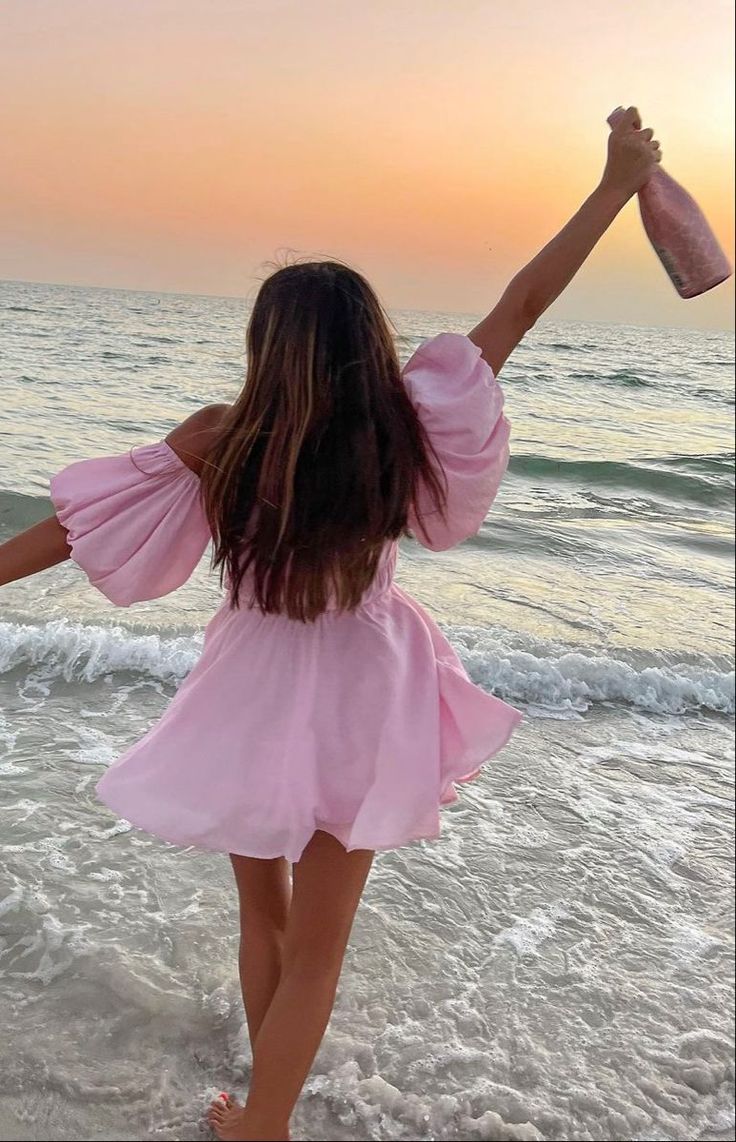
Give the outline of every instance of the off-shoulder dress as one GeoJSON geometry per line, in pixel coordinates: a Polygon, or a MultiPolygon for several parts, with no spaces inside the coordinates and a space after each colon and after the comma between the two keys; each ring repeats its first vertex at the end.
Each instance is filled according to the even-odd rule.
{"type": "MultiPolygon", "coordinates": [[[[516,709],[472,683],[450,644],[426,611],[393,581],[398,545],[389,543],[375,579],[355,612],[327,611],[311,624],[224,602],[206,628],[202,655],[158,722],[105,772],[97,786],[98,795],[117,815],[168,842],[255,857],[298,859],[315,830],[331,832],[348,849],[386,850],[440,834],[440,808],[456,799],[456,784],[468,780],[503,747],[522,717],[516,709]]],[[[128,454],[83,460],[61,470],[50,483],[58,518],[68,532],[73,557],[94,585],[118,606],[162,596],[186,582],[211,540],[197,478],[165,441],[133,448],[128,454]]],[[[445,550],[476,533],[491,506],[508,463],[509,428],[502,390],[477,346],[463,335],[445,332],[422,343],[403,369],[403,380],[444,468],[448,489],[446,520],[426,513],[424,538],[414,515],[409,523],[418,539],[434,550],[445,550]]]]}

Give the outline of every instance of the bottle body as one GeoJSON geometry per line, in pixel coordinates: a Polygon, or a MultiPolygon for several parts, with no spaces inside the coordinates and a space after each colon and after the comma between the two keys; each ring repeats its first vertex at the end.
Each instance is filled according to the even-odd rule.
{"type": "MultiPolygon", "coordinates": [[[[659,166],[638,193],[639,207],[645,232],[679,295],[684,298],[693,298],[711,289],[731,276],[731,267],[719,243],[700,208],[688,192],[659,166]]],[[[614,127],[622,111],[618,109],[608,117],[609,126],[614,127]]]]}
{"type": "Polygon", "coordinates": [[[663,170],[658,167],[638,194],[639,206],[644,228],[653,247],[680,296],[687,299],[700,295],[727,279],[731,273],[731,267],[713,232],[699,207],[690,194],[663,170]]]}

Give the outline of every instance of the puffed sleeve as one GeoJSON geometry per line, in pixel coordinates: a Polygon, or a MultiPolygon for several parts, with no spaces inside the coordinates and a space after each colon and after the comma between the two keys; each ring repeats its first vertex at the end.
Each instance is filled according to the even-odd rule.
{"type": "Polygon", "coordinates": [[[508,464],[510,425],[503,413],[504,394],[490,367],[481,356],[481,350],[466,335],[443,333],[422,343],[403,369],[404,382],[443,469],[447,483],[446,520],[439,517],[426,489],[420,488],[416,503],[410,513],[409,526],[420,543],[433,550],[445,550],[478,532],[495,498],[508,464]]]}
{"type": "Polygon", "coordinates": [[[181,586],[196,568],[211,536],[202,504],[199,477],[187,467],[165,441],[135,448],[125,455],[83,460],[66,467],[51,479],[50,493],[59,521],[67,530],[73,560],[80,566],[94,586],[119,607],[162,596],[181,586]]]}

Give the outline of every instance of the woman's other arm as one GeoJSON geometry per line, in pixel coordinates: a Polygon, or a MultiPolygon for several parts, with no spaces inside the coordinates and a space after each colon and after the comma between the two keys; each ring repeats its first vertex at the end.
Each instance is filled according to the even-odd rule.
{"type": "Polygon", "coordinates": [[[0,586],[28,576],[64,561],[71,556],[71,548],[67,541],[67,532],[54,515],[14,537],[0,546],[0,586]]]}
{"type": "MultiPolygon", "coordinates": [[[[68,532],[54,515],[0,545],[0,586],[26,577],[63,562],[71,556],[72,550],[67,540],[68,532]]],[[[212,405],[199,410],[171,432],[167,438],[167,442],[187,466],[199,475],[213,438],[229,406],[225,405],[212,405]]]]}

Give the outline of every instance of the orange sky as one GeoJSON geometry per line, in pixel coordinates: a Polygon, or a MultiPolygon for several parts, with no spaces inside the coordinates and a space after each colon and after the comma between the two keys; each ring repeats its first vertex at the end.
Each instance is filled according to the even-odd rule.
{"type": "MultiPolygon", "coordinates": [[[[0,277],[219,294],[251,295],[263,262],[285,248],[340,257],[365,271],[389,307],[483,312],[492,306],[508,280],[566,221],[600,177],[606,142],[605,116],[615,105],[636,102],[662,142],[665,167],[696,196],[732,260],[734,253],[734,32],[730,0],[345,0],[1,0],[0,16],[0,277]]],[[[549,317],[733,329],[734,282],[685,303],[674,292],[642,232],[635,204],[631,202],[549,317]]]]}

